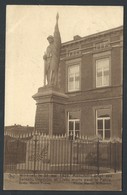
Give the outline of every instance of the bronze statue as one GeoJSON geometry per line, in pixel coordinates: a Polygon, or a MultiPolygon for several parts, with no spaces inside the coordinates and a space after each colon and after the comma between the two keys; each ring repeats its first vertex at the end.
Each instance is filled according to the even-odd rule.
{"type": "Polygon", "coordinates": [[[58,83],[58,74],[59,66],[60,56],[61,40],[60,34],[58,26],[58,21],[59,17],[58,12],[56,18],[56,23],[54,32],[54,36],[50,35],[50,37],[49,35],[47,39],[49,42],[49,46],[47,48],[45,53],[43,57],[44,61],[45,70],[44,73],[44,85],[46,85],[46,81],[47,81],[47,85],[55,85],[55,87],[58,83]]]}

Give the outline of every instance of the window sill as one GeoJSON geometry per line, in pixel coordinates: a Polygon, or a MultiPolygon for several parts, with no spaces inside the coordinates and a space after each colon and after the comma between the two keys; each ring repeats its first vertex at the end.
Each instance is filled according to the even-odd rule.
{"type": "Polygon", "coordinates": [[[81,93],[81,90],[78,90],[74,91],[67,91],[66,94],[74,94],[81,93]]]}

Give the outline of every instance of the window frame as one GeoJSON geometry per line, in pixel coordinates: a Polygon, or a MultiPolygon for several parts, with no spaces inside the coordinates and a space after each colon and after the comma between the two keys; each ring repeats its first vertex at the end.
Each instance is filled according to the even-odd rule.
{"type": "Polygon", "coordinates": [[[66,93],[72,93],[76,92],[81,91],[81,59],[79,58],[75,59],[74,59],[67,61],[66,62],[66,93]],[[79,66],[79,89],[77,89],[69,90],[69,67],[77,66],[75,65],[79,66]]]}
{"type": "Polygon", "coordinates": [[[104,52],[94,53],[93,56],[93,88],[97,88],[95,89],[110,87],[112,84],[112,78],[111,73],[112,75],[111,64],[111,51],[106,51],[104,52]],[[96,84],[96,62],[97,60],[106,59],[104,58],[109,58],[109,85],[97,87],[96,84]]]}
{"type": "Polygon", "coordinates": [[[105,87],[111,86],[110,85],[110,58],[108,57],[104,57],[106,58],[96,59],[95,62],[96,69],[95,67],[96,71],[96,88],[105,87]],[[104,85],[104,69],[103,65],[101,68],[102,72],[101,70],[102,76],[101,75],[102,83],[101,85],[97,85],[97,78],[98,80],[97,73],[97,61],[101,60],[105,60],[103,59],[108,59],[109,61],[109,71],[108,69],[109,73],[109,76],[108,74],[109,81],[108,82],[109,84],[108,85],[104,85]]]}
{"type": "Polygon", "coordinates": [[[106,140],[110,140],[112,136],[112,111],[111,106],[109,107],[100,107],[95,109],[95,118],[96,132],[97,137],[99,135],[98,132],[98,120],[102,120],[103,122],[103,130],[102,128],[103,135],[102,140],[105,141],[106,140]],[[109,109],[110,110],[110,114],[109,118],[108,116],[104,117],[97,117],[97,112],[100,110],[106,110],[104,109],[109,109]],[[105,134],[106,130],[105,125],[105,121],[107,120],[110,119],[110,131],[109,129],[110,133],[110,138],[109,139],[105,139],[105,134]]]}
{"type": "Polygon", "coordinates": [[[68,66],[68,76],[67,74],[68,78],[68,92],[70,92],[79,91],[80,89],[80,65],[78,64],[76,65],[72,65],[68,66]],[[73,67],[77,67],[76,66],[79,68],[79,72],[75,72],[74,74],[73,72],[73,80],[74,78],[73,83],[73,88],[71,89],[69,89],[69,83],[70,85],[69,79],[71,74],[69,74],[69,69],[73,67]],[[79,78],[79,82],[78,80],[79,84],[79,88],[76,89],[76,74],[78,73],[79,75],[78,74],[79,78]]]}
{"type": "Polygon", "coordinates": [[[67,112],[67,135],[69,138],[69,130],[70,132],[69,128],[69,124],[70,120],[72,122],[74,122],[74,129],[71,131],[74,131],[73,135],[73,139],[71,140],[75,140],[75,133],[76,129],[75,128],[75,122],[78,121],[79,123],[79,131],[78,129],[79,133],[79,137],[81,134],[81,111],[79,110],[70,110],[68,111],[67,112]],[[71,113],[72,112],[79,112],[79,119],[69,119],[69,113],[71,113]]]}

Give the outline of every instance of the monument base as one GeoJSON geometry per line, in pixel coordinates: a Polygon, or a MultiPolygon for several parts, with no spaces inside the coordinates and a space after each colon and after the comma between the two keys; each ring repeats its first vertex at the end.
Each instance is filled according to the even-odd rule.
{"type": "Polygon", "coordinates": [[[53,86],[45,86],[38,89],[38,93],[36,93],[33,97],[33,98],[36,102],[37,107],[36,109],[35,124],[35,128],[37,132],[39,132],[51,135],[56,135],[65,134],[66,127],[65,116],[65,105],[67,101],[68,97],[67,95],[59,91],[61,90],[53,86]]]}

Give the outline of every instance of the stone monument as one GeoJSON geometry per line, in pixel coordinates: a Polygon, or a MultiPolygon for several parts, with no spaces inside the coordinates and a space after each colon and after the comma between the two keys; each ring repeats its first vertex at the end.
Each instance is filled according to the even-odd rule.
{"type": "Polygon", "coordinates": [[[68,96],[60,91],[58,76],[59,72],[60,55],[61,43],[61,39],[58,24],[58,22],[59,16],[57,12],[56,19],[56,23],[54,31],[54,36],[50,35],[47,39],[49,43],[49,45],[46,50],[43,57],[44,61],[44,86],[39,88],[37,93],[33,96],[33,98],[36,102],[37,107],[36,109],[35,124],[35,128],[37,132],[45,133],[50,135],[57,134],[64,134],[65,132],[65,105],[68,98],[68,96]]]}

